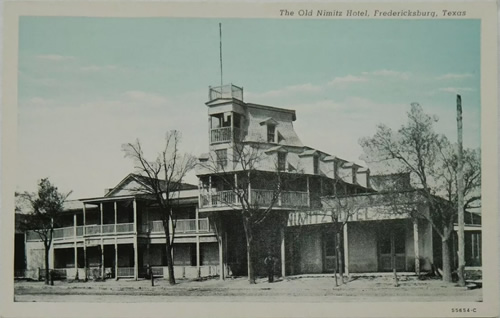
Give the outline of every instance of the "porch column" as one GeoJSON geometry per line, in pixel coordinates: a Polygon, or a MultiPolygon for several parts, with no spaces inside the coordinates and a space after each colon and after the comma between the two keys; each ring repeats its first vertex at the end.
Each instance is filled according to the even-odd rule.
{"type": "Polygon", "coordinates": [[[224,251],[223,246],[223,236],[221,232],[219,235],[218,245],[219,243],[219,257],[220,275],[220,280],[224,280],[225,279],[224,260],[223,255],[224,251]]]}
{"type": "Polygon", "coordinates": [[[198,278],[201,277],[200,266],[200,246],[199,227],[199,211],[198,207],[196,207],[195,212],[195,217],[196,227],[195,225],[196,231],[196,260],[197,274],[198,278]]]}
{"type": "Polygon", "coordinates": [[[118,280],[118,248],[117,239],[115,236],[115,241],[114,245],[115,249],[115,280],[118,280]]]}
{"type": "Polygon", "coordinates": [[[349,252],[348,245],[349,247],[348,240],[348,224],[347,221],[344,225],[343,230],[344,252],[344,257],[345,273],[348,277],[349,275],[349,252]]]}
{"type": "Polygon", "coordinates": [[[285,229],[281,229],[281,276],[284,278],[286,276],[286,272],[285,253],[285,229]]]}
{"type": "Polygon", "coordinates": [[[84,233],[82,234],[85,234],[86,217],[86,206],[84,202],[83,204],[83,219],[84,233]]]}
{"type": "Polygon", "coordinates": [[[310,204],[310,191],[309,178],[307,175],[306,179],[307,191],[307,205],[309,208],[310,204]]]}
{"type": "Polygon", "coordinates": [[[78,277],[78,268],[77,259],[78,261],[77,254],[77,246],[76,242],[77,238],[77,217],[76,212],[73,216],[74,230],[74,255],[75,279],[78,277]]]}
{"type": "Polygon", "coordinates": [[[99,205],[100,211],[100,222],[101,220],[100,229],[100,233],[103,234],[103,204],[102,201],[99,205]]]}
{"type": "Polygon", "coordinates": [[[104,257],[104,248],[103,239],[101,236],[101,276],[104,280],[105,274],[104,257]]]}
{"type": "Polygon", "coordinates": [[[133,203],[133,207],[134,221],[133,226],[134,224],[134,240],[133,244],[134,254],[134,279],[137,280],[138,278],[138,269],[139,271],[138,264],[138,245],[137,224],[137,202],[135,198],[134,197],[133,203]]]}
{"type": "Polygon", "coordinates": [[[418,224],[418,220],[417,218],[413,218],[413,233],[414,243],[415,263],[415,273],[420,276],[420,263],[419,244],[419,237],[418,224]]]}
{"type": "Polygon", "coordinates": [[[115,227],[114,225],[115,233],[116,233],[117,217],[117,201],[115,201],[114,204],[114,221],[115,227]]]}
{"type": "Polygon", "coordinates": [[[208,205],[211,206],[212,206],[212,178],[213,177],[209,176],[208,193],[208,198],[209,202],[208,205]]]}
{"type": "Polygon", "coordinates": [[[87,281],[87,254],[86,241],[85,238],[83,242],[84,258],[84,281],[87,281]]]}

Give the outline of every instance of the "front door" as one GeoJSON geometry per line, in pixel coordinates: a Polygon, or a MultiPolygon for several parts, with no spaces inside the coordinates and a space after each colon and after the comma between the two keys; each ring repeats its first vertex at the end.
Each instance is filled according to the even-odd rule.
{"type": "Polygon", "coordinates": [[[384,227],[379,233],[378,237],[379,271],[392,271],[395,266],[396,271],[406,271],[405,238],[405,228],[398,224],[392,228],[384,227]]]}
{"type": "Polygon", "coordinates": [[[337,265],[336,248],[335,244],[336,244],[334,233],[331,230],[323,234],[323,272],[328,273],[334,273],[337,265]]]}

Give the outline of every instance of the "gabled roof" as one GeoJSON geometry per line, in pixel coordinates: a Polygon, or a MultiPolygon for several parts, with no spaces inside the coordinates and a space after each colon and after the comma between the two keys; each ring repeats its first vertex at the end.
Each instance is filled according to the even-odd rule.
{"type": "MultiPolygon", "coordinates": [[[[117,186],[116,186],[103,197],[110,197],[125,186],[133,181],[135,181],[141,185],[142,186],[147,187],[147,177],[141,175],[131,173],[131,174],[127,175],[123,180],[119,182],[117,186]]],[[[183,190],[192,190],[197,189],[199,188],[195,185],[185,183],[181,183],[178,190],[182,191],[183,190]]],[[[159,180],[161,189],[166,189],[167,185],[167,182],[163,180],[159,180]]]]}
{"type": "Polygon", "coordinates": [[[260,120],[260,125],[270,125],[268,124],[274,125],[278,125],[278,122],[274,119],[271,117],[269,117],[265,119],[261,121],[260,120]]]}
{"type": "Polygon", "coordinates": [[[319,153],[319,151],[314,149],[309,149],[304,151],[298,155],[299,157],[312,156],[318,153],[319,153]]]}

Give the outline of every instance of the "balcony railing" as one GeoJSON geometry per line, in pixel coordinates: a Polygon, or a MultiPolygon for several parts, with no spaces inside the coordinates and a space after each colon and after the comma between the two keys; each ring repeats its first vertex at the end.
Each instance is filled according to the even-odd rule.
{"type": "Polygon", "coordinates": [[[215,128],[211,129],[211,144],[220,143],[224,143],[234,141],[240,141],[241,137],[241,132],[240,128],[233,127],[224,127],[220,128],[215,128]]]}
{"type": "MultiPolygon", "coordinates": [[[[211,193],[201,193],[200,204],[202,208],[213,207],[236,207],[240,205],[237,197],[233,190],[227,191],[219,191],[211,193]]],[[[282,191],[276,198],[273,207],[307,207],[309,204],[308,199],[309,195],[308,192],[294,191],[282,191]]],[[[250,192],[251,203],[262,207],[269,206],[273,201],[274,191],[270,190],[252,189],[250,192]]]]}
{"type": "MultiPolygon", "coordinates": [[[[196,233],[196,219],[180,219],[176,221],[176,229],[175,231],[177,234],[182,233],[196,233]]],[[[155,234],[164,234],[163,221],[153,221],[146,224],[142,224],[140,229],[144,232],[150,231],[150,233],[155,234]]],[[[208,232],[213,231],[211,230],[208,218],[203,218],[198,220],[199,222],[199,232],[208,232]]]]}
{"type": "Polygon", "coordinates": [[[229,85],[225,85],[216,87],[210,87],[209,90],[209,100],[211,101],[216,99],[227,98],[234,98],[243,101],[243,88],[230,84],[229,85]]]}
{"type": "MultiPolygon", "coordinates": [[[[83,226],[76,226],[76,237],[81,237],[85,234],[86,236],[105,235],[120,233],[130,233],[134,232],[134,223],[120,223],[118,224],[91,225],[83,226]]],[[[53,234],[53,239],[56,240],[71,239],[75,237],[75,227],[66,227],[62,228],[55,228],[53,234]]],[[[41,239],[39,235],[34,231],[27,231],[26,236],[27,241],[40,241],[41,239]]]]}

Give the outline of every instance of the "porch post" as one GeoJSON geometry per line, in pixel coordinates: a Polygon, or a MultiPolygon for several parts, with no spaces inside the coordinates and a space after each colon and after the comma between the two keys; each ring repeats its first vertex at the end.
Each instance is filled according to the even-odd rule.
{"type": "Polygon", "coordinates": [[[101,236],[101,276],[104,280],[105,272],[104,255],[104,248],[103,239],[101,236]]]}
{"type": "Polygon", "coordinates": [[[349,252],[348,245],[349,247],[348,240],[348,224],[347,221],[344,225],[343,229],[344,257],[345,274],[349,277],[349,252]]]}
{"type": "Polygon", "coordinates": [[[420,263],[419,244],[419,237],[418,224],[418,220],[417,218],[413,218],[413,233],[414,243],[415,263],[415,273],[420,276],[420,263]]]}
{"type": "Polygon", "coordinates": [[[281,229],[281,276],[284,278],[286,276],[286,272],[285,251],[285,229],[281,229]]]}
{"type": "Polygon", "coordinates": [[[83,242],[84,258],[84,281],[87,281],[87,254],[86,241],[85,238],[83,242]]]}
{"type": "Polygon", "coordinates": [[[208,205],[211,206],[212,206],[212,178],[213,177],[209,176],[208,193],[208,198],[209,202],[208,205]]]}
{"type": "Polygon", "coordinates": [[[134,240],[133,244],[134,254],[134,279],[137,280],[138,278],[138,269],[139,271],[138,264],[138,244],[137,223],[137,202],[135,198],[134,198],[133,202],[134,226],[134,240]]]}
{"type": "Polygon", "coordinates": [[[196,260],[197,274],[198,278],[201,277],[200,266],[200,247],[199,228],[199,211],[198,207],[196,207],[195,212],[195,217],[196,227],[195,225],[196,231],[196,260]]]}
{"type": "Polygon", "coordinates": [[[307,191],[307,205],[309,208],[310,204],[310,191],[309,178],[307,175],[306,179],[307,191]]]}
{"type": "Polygon", "coordinates": [[[103,204],[102,201],[99,205],[100,209],[100,222],[101,220],[100,229],[100,233],[103,234],[103,204]]]}
{"type": "Polygon", "coordinates": [[[74,260],[75,266],[74,264],[75,270],[75,278],[78,277],[78,268],[77,259],[78,261],[77,254],[77,246],[76,242],[77,236],[77,219],[76,212],[73,216],[74,228],[74,260]]]}
{"type": "Polygon", "coordinates": [[[116,234],[117,220],[117,201],[114,201],[114,225],[115,223],[114,227],[115,231],[114,231],[116,234]]]}
{"type": "Polygon", "coordinates": [[[85,233],[86,217],[86,206],[84,202],[83,204],[83,218],[84,234],[83,232],[84,236],[86,233],[85,233]]]}
{"type": "MultiPolygon", "coordinates": [[[[223,241],[223,237],[222,233],[218,233],[219,237],[218,243],[219,245],[219,258],[220,276],[220,280],[224,280],[225,278],[224,263],[223,252],[224,254],[223,245],[222,239],[223,241]]],[[[220,230],[218,231],[220,232],[220,230]]]]}
{"type": "Polygon", "coordinates": [[[115,280],[118,280],[118,248],[117,239],[115,236],[115,241],[114,245],[115,249],[115,280]]]}

